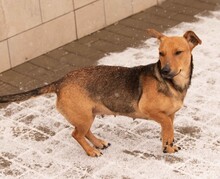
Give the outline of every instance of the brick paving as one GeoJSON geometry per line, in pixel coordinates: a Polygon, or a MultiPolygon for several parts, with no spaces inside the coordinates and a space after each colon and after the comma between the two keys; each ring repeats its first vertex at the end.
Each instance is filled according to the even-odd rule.
{"type": "MultiPolygon", "coordinates": [[[[190,164],[195,163],[200,166],[199,170],[220,170],[219,166],[212,166],[209,159],[203,161],[194,159],[185,159],[184,156],[170,155],[163,156],[159,151],[155,154],[155,148],[161,144],[158,138],[159,130],[158,126],[153,123],[149,123],[143,127],[144,122],[140,120],[134,121],[124,117],[119,123],[114,124],[115,118],[111,117],[105,122],[101,119],[97,119],[94,129],[96,134],[111,141],[116,142],[105,153],[110,161],[106,162],[104,157],[98,158],[99,162],[95,159],[87,158],[82,150],[70,136],[72,128],[56,111],[54,106],[55,96],[51,95],[46,95],[26,102],[12,103],[8,109],[7,104],[0,105],[4,115],[0,115],[0,178],[114,178],[127,178],[126,173],[129,173],[129,178],[135,178],[137,172],[143,172],[143,163],[147,160],[151,160],[154,165],[150,165],[146,162],[146,168],[152,169],[152,176],[147,176],[152,179],[158,168],[152,168],[151,167],[158,163],[158,167],[162,167],[164,176],[173,176],[183,178],[196,176],[197,169],[189,169],[186,165],[182,165],[182,162],[190,164]],[[117,153],[121,153],[119,165],[117,165],[117,153]],[[146,139],[154,145],[149,146],[145,143],[146,139]],[[137,148],[129,146],[135,146],[137,143],[142,144],[137,148]],[[129,171],[135,167],[135,172],[129,171]],[[172,169],[179,168],[178,172],[172,169]],[[29,110],[28,115],[26,111],[27,107],[29,110]],[[46,112],[48,116],[42,116],[46,112]],[[120,140],[114,141],[116,137],[120,140]],[[195,171],[195,174],[188,170],[195,171]],[[108,167],[103,167],[104,163],[108,167]],[[167,168],[167,173],[163,170],[167,168]]],[[[29,90],[49,83],[58,79],[68,72],[72,70],[86,66],[96,65],[99,59],[112,52],[119,52],[129,47],[137,47],[141,44],[148,38],[145,32],[147,28],[154,28],[162,32],[182,22],[193,22],[197,20],[194,16],[199,13],[204,13],[209,10],[215,10],[220,0],[197,0],[193,1],[187,0],[168,0],[160,6],[155,6],[121,21],[104,29],[45,54],[7,71],[0,74],[0,95],[16,93],[29,90]]],[[[177,140],[181,138],[181,144],[187,146],[186,153],[189,149],[189,144],[195,144],[201,129],[195,127],[189,128],[179,127],[177,131],[177,140]]],[[[215,135],[216,139],[212,143],[194,147],[194,149],[200,150],[201,147],[208,151],[211,146],[215,152],[219,154],[220,138],[215,135]]],[[[215,119],[217,116],[210,112],[204,118],[208,116],[215,124],[220,125],[215,119]]],[[[183,110],[191,110],[188,114],[194,114],[197,109],[195,108],[183,110]]],[[[140,176],[144,177],[144,172],[140,176]]],[[[200,138],[204,137],[200,134],[200,138]]]]}

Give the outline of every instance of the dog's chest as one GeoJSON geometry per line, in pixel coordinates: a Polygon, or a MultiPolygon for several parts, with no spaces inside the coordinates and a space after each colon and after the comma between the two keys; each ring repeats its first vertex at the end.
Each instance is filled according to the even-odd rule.
{"type": "Polygon", "coordinates": [[[168,93],[167,93],[165,98],[168,102],[167,106],[168,106],[167,112],[168,111],[169,113],[173,113],[177,111],[182,107],[184,98],[185,98],[186,92],[186,90],[181,92],[176,90],[172,86],[168,85],[168,93]]]}
{"type": "Polygon", "coordinates": [[[183,100],[182,100],[178,98],[171,98],[171,107],[172,105],[170,112],[170,113],[174,113],[179,110],[182,106],[183,104],[183,100]]]}

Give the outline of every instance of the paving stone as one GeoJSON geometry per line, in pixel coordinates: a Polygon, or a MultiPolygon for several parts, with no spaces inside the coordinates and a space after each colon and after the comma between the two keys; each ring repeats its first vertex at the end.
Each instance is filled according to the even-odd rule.
{"type": "Polygon", "coordinates": [[[3,158],[3,157],[0,156],[0,170],[4,177],[5,179],[5,177],[8,178],[16,178],[20,176],[21,175],[26,172],[26,169],[25,168],[21,168],[21,167],[15,164],[15,163],[3,158]]]}
{"type": "Polygon", "coordinates": [[[184,14],[176,14],[172,16],[170,16],[170,19],[174,19],[179,21],[180,22],[193,22],[197,20],[197,18],[195,17],[190,16],[192,15],[184,14]]]}
{"type": "Polygon", "coordinates": [[[67,171],[61,174],[60,176],[56,177],[56,179],[61,179],[59,178],[66,179],[72,179],[74,175],[75,178],[91,179],[93,179],[93,177],[84,171],[79,170],[72,168],[67,171]]]}
{"type": "Polygon", "coordinates": [[[43,55],[34,59],[30,60],[30,64],[31,63],[35,65],[46,69],[51,71],[55,71],[55,72],[57,71],[64,66],[65,66],[65,64],[50,57],[45,55],[43,55]]]}
{"type": "Polygon", "coordinates": [[[29,63],[25,63],[14,68],[13,69],[14,71],[24,75],[27,76],[32,77],[30,78],[38,80],[42,82],[41,86],[42,86],[53,81],[54,81],[54,76],[56,76],[56,74],[52,71],[46,69],[28,62],[29,63]]]}
{"type": "Polygon", "coordinates": [[[216,171],[220,170],[220,166],[216,166],[204,161],[201,161],[197,159],[193,159],[189,161],[184,165],[178,169],[184,171],[184,173],[189,173],[197,177],[208,178],[211,176],[215,177],[213,178],[218,178],[220,177],[220,173],[216,175],[216,171]],[[193,166],[194,167],[189,167],[189,166],[193,166]]]}
{"type": "Polygon", "coordinates": [[[41,154],[34,151],[29,151],[25,153],[24,154],[19,156],[16,160],[16,162],[20,163],[20,164],[25,166],[26,167],[30,168],[32,170],[36,171],[45,176],[51,176],[49,177],[55,176],[62,172],[65,168],[66,167],[62,165],[57,163],[51,159],[43,157],[45,156],[41,154]]]}
{"type": "Polygon", "coordinates": [[[77,40],[76,42],[79,43],[84,44],[88,46],[91,46],[92,42],[93,44],[94,42],[99,40],[100,39],[94,36],[93,37],[94,32],[93,34],[89,35],[77,40]]]}
{"type": "Polygon", "coordinates": [[[92,61],[96,61],[104,56],[104,53],[95,49],[91,48],[93,47],[88,47],[87,45],[76,43],[78,42],[73,42],[69,44],[68,44],[62,47],[66,50],[79,56],[91,59],[92,61]]]}
{"type": "Polygon", "coordinates": [[[171,18],[164,16],[159,16],[152,14],[148,14],[148,15],[144,13],[142,14],[141,14],[137,16],[134,17],[138,19],[138,20],[154,24],[158,25],[162,25],[166,27],[171,27],[176,25],[180,23],[181,21],[172,20],[171,18]]]}
{"type": "Polygon", "coordinates": [[[1,144],[0,152],[0,156],[1,156],[8,160],[11,160],[15,158],[22,153],[28,150],[29,149],[24,146],[20,144],[15,141],[11,141],[11,140],[6,139],[4,140],[0,140],[0,146],[1,144]]]}
{"type": "MultiPolygon", "coordinates": [[[[198,9],[202,9],[211,10],[215,9],[216,5],[216,3],[213,3],[213,4],[208,1],[206,3],[205,1],[203,2],[199,0],[190,1],[186,0],[181,1],[177,0],[173,0],[174,3],[177,4],[188,7],[192,7],[198,9]]],[[[220,3],[219,0],[218,3],[220,3]]]]}
{"type": "Polygon", "coordinates": [[[42,68],[44,68],[49,71],[52,71],[53,73],[53,74],[49,76],[52,77],[48,79],[51,81],[55,81],[59,79],[64,75],[70,71],[74,70],[73,69],[70,65],[63,62],[50,57],[45,55],[43,55],[39,57],[34,59],[30,60],[30,63],[34,63],[33,64],[38,66],[42,68]]]}
{"type": "Polygon", "coordinates": [[[111,52],[117,52],[121,51],[125,49],[125,47],[111,43],[107,41],[103,40],[97,40],[99,41],[94,41],[96,42],[92,43],[92,47],[101,51],[105,53],[105,54],[111,52]]]}
{"type": "Polygon", "coordinates": [[[126,26],[119,24],[115,25],[113,25],[109,27],[106,28],[106,30],[122,35],[129,37],[133,39],[146,40],[147,38],[147,33],[145,31],[136,29],[131,27],[126,26]]]}
{"type": "Polygon", "coordinates": [[[33,148],[37,149],[39,147],[44,143],[44,141],[48,140],[50,137],[51,136],[44,134],[46,133],[40,132],[42,131],[34,130],[30,129],[29,131],[22,135],[17,138],[16,141],[23,144],[27,147],[29,146],[33,146],[33,148]]]}
{"type": "Polygon", "coordinates": [[[8,84],[7,82],[0,81],[0,87],[1,85],[0,91],[0,95],[4,95],[11,94],[15,93],[19,91],[19,88],[11,85],[12,84],[8,84]]]}
{"type": "Polygon", "coordinates": [[[130,27],[141,30],[144,31],[142,30],[146,31],[146,29],[150,28],[154,28],[158,30],[161,30],[160,25],[158,26],[154,24],[145,22],[144,24],[142,21],[140,21],[132,18],[129,18],[122,20],[118,23],[129,27],[130,27]]]}
{"type": "Polygon", "coordinates": [[[40,178],[43,179],[47,179],[47,177],[41,175],[36,173],[37,172],[30,171],[28,171],[24,173],[18,178],[21,179],[31,179],[29,178],[35,179],[36,177],[36,179],[40,178]]]}
{"type": "Polygon", "coordinates": [[[94,34],[97,38],[98,37],[102,40],[104,40],[112,43],[118,45],[126,47],[130,47],[134,46],[137,41],[135,38],[135,40],[125,36],[118,34],[107,31],[101,31],[94,34]]]}
{"type": "Polygon", "coordinates": [[[1,123],[3,123],[0,127],[0,131],[1,131],[0,135],[0,139],[3,140],[7,139],[8,138],[13,138],[11,137],[15,138],[19,137],[29,131],[31,130],[27,127],[20,125],[17,124],[19,123],[13,122],[10,120],[3,120],[5,121],[1,123]]]}
{"type": "Polygon", "coordinates": [[[17,88],[21,91],[25,91],[29,89],[32,89],[38,87],[39,83],[42,84],[43,82],[39,80],[31,78],[31,77],[24,75],[12,70],[8,70],[10,71],[7,71],[3,74],[0,76],[0,80],[17,88]]]}
{"type": "Polygon", "coordinates": [[[92,61],[91,59],[81,56],[71,53],[68,54],[60,58],[59,61],[64,62],[62,63],[68,64],[74,67],[74,69],[76,68],[80,68],[88,66],[92,66],[96,65],[96,61],[92,61]]]}
{"type": "Polygon", "coordinates": [[[163,3],[161,6],[162,8],[168,10],[173,11],[179,13],[187,14],[192,15],[198,14],[201,10],[199,9],[197,9],[193,7],[184,6],[179,4],[173,3],[163,3]]]}
{"type": "Polygon", "coordinates": [[[46,54],[46,55],[55,59],[59,59],[64,56],[68,54],[69,52],[64,49],[62,48],[64,47],[60,47],[60,48],[54,50],[47,53],[46,54]]]}
{"type": "MultiPolygon", "coordinates": [[[[163,4],[159,6],[154,6],[142,12],[135,15],[134,16],[135,18],[139,16],[143,16],[143,14],[146,14],[146,16],[155,15],[163,17],[167,17],[177,14],[178,12],[173,11],[169,10],[171,9],[163,8],[163,4]]],[[[166,2],[168,1],[164,2],[164,3],[168,3],[166,2]]],[[[168,4],[170,4],[169,2],[168,4]]],[[[132,19],[132,16],[131,17],[132,19]]]]}

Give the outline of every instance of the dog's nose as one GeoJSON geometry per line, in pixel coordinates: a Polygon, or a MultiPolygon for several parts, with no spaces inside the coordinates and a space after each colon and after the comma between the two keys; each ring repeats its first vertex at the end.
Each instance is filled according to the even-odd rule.
{"type": "Polygon", "coordinates": [[[161,73],[164,75],[168,75],[169,74],[171,70],[169,65],[167,64],[161,69],[161,73]]]}

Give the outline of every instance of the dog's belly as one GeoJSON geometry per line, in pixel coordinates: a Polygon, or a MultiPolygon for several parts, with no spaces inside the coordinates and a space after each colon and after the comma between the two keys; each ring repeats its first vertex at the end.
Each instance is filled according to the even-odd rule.
{"type": "Polygon", "coordinates": [[[134,119],[139,118],[145,119],[150,118],[144,114],[144,115],[137,109],[137,105],[136,108],[134,105],[134,112],[133,109],[131,113],[130,111],[128,112],[116,112],[111,110],[102,104],[99,104],[95,106],[92,110],[92,112],[94,116],[99,115],[103,116],[106,115],[112,115],[116,116],[118,115],[130,117],[134,119]]]}
{"type": "Polygon", "coordinates": [[[94,102],[99,104],[103,107],[100,107],[95,110],[100,113],[107,114],[128,114],[133,113],[136,111],[137,105],[137,100],[136,100],[131,96],[128,95],[130,94],[122,93],[123,94],[113,92],[113,93],[108,94],[108,96],[102,95],[98,95],[96,96],[93,94],[92,98],[94,102]]]}

